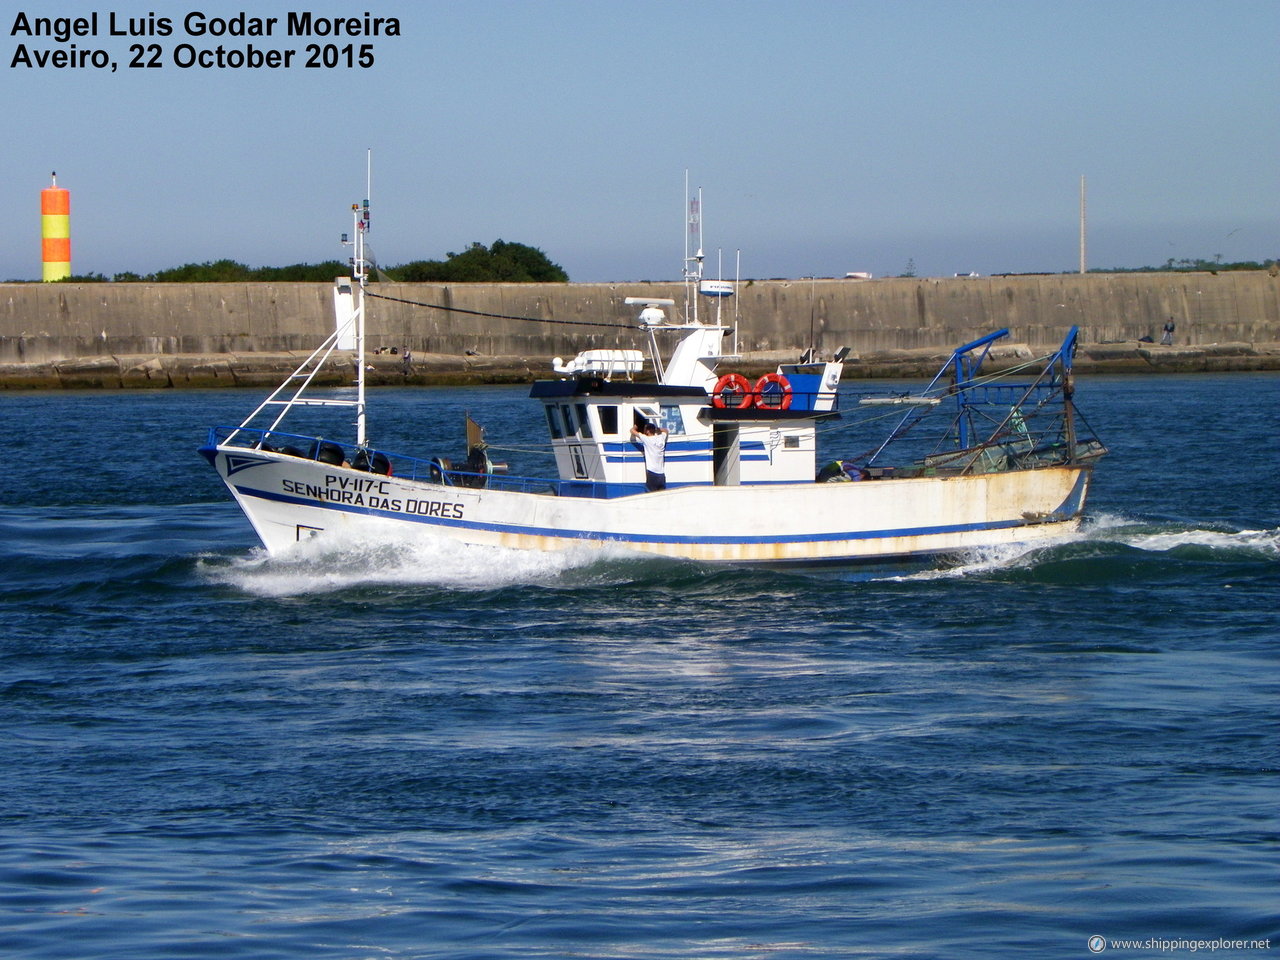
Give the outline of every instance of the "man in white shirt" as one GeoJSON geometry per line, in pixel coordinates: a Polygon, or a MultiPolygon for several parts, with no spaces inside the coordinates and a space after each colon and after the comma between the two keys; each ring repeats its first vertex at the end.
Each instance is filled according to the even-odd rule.
{"type": "Polygon", "coordinates": [[[646,422],[642,432],[633,425],[630,432],[631,442],[642,449],[644,453],[646,480],[646,490],[651,491],[666,489],[665,474],[665,453],[668,431],[664,428],[658,428],[651,422],[646,422]]]}

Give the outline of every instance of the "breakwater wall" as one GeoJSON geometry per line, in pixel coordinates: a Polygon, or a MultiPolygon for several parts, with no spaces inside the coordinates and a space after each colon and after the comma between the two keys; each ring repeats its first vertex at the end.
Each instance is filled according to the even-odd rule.
{"type": "MultiPolygon", "coordinates": [[[[1060,275],[931,279],[746,281],[723,307],[727,320],[737,316],[743,369],[765,368],[814,344],[821,353],[851,347],[847,376],[911,376],[928,370],[955,345],[998,327],[1010,327],[1011,356],[1054,346],[1073,323],[1081,328],[1082,369],[1280,369],[1280,278],[1269,272],[1234,272],[1060,275]],[[1174,348],[1147,343],[1171,316],[1177,324],[1174,348]]],[[[0,387],[260,385],[285,374],[332,330],[332,285],[310,283],[147,284],[142,283],[0,283],[0,387]]],[[[389,351],[373,356],[374,382],[477,382],[528,379],[547,373],[550,359],[595,347],[644,347],[628,297],[668,297],[684,305],[684,287],[674,284],[372,284],[368,348],[389,351]],[[413,352],[412,367],[402,365],[403,349],[413,352]]],[[[333,382],[351,378],[346,356],[334,360],[333,382]]],[[[701,299],[700,318],[713,320],[717,302],[701,299]]]]}

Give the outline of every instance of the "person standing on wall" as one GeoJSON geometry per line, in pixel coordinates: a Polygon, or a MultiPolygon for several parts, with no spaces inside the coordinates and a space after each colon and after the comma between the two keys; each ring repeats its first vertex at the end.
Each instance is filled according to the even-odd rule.
{"type": "Polygon", "coordinates": [[[1174,317],[1170,317],[1168,321],[1164,324],[1162,337],[1160,341],[1162,345],[1173,345],[1173,336],[1175,329],[1174,317]]]}
{"type": "Polygon", "coordinates": [[[633,425],[630,432],[631,442],[643,450],[645,464],[646,488],[649,492],[666,489],[665,472],[665,451],[667,442],[668,430],[664,428],[658,428],[653,422],[646,422],[642,431],[633,425]]]}

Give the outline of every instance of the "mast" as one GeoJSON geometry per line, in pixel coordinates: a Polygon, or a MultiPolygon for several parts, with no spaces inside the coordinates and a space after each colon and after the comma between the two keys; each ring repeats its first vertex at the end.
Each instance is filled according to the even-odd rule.
{"type": "Polygon", "coordinates": [[[697,198],[689,198],[688,173],[686,169],[685,176],[685,195],[688,206],[688,227],[685,239],[685,252],[683,276],[686,290],[685,316],[687,321],[698,323],[698,297],[703,265],[701,205],[702,190],[698,187],[697,198]],[[694,250],[691,255],[690,251],[691,240],[694,250]]]}
{"type": "Polygon", "coordinates": [[[1073,358],[1076,347],[1077,327],[1073,326],[1059,352],[1059,362],[1061,366],[1061,385],[1063,412],[1063,429],[1067,447],[1067,462],[1073,464],[1077,462],[1077,448],[1074,418],[1074,379],[1072,367],[1073,358]]]}
{"type": "Polygon", "coordinates": [[[366,429],[366,342],[365,286],[367,278],[366,235],[370,227],[371,163],[371,147],[367,151],[366,172],[366,192],[362,211],[354,211],[356,218],[355,230],[356,244],[353,277],[357,280],[359,292],[356,312],[357,370],[357,401],[356,434],[357,446],[364,448],[367,442],[366,429]]]}
{"type": "Polygon", "coordinates": [[[340,244],[354,248],[350,259],[351,277],[337,277],[333,286],[335,330],[302,363],[227,436],[224,443],[231,444],[240,431],[254,429],[259,433],[258,445],[264,443],[295,406],[331,406],[354,407],[356,411],[355,430],[357,447],[367,447],[366,410],[366,336],[365,289],[370,261],[366,240],[370,224],[369,199],[351,205],[353,224],[352,234],[342,233],[340,244]],[[336,351],[353,351],[356,368],[357,399],[304,396],[323,367],[336,351]],[[282,408],[265,430],[250,428],[251,424],[270,407],[282,408]]]}
{"type": "Polygon", "coordinates": [[[357,364],[356,437],[357,446],[366,446],[366,401],[365,397],[366,379],[365,344],[365,285],[367,277],[365,246],[365,237],[369,224],[368,199],[362,205],[352,204],[353,217],[354,253],[352,264],[352,274],[355,284],[356,360],[357,364]]]}

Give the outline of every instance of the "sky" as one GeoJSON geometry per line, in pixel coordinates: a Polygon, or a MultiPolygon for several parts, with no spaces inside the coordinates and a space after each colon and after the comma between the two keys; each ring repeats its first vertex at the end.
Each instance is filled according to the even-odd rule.
{"type": "Polygon", "coordinates": [[[12,226],[0,241],[0,280],[40,278],[40,193],[54,172],[71,194],[74,273],[139,273],[226,258],[257,267],[344,259],[351,203],[371,197],[371,247],[382,265],[432,258],[498,239],[536,246],[580,283],[679,279],[686,240],[686,183],[701,196],[706,276],[783,277],[1072,271],[1079,267],[1080,183],[1086,177],[1089,268],[1156,266],[1177,259],[1264,260],[1280,256],[1280,0],[698,0],[430,0],[170,2],[0,0],[6,128],[0,194],[12,226]],[[371,43],[372,67],[305,68],[306,46],[334,39],[286,35],[286,13],[398,19],[400,36],[345,37],[338,45],[371,43]],[[180,67],[182,45],[212,51],[295,49],[289,68],[180,67]],[[236,16],[280,19],[270,37],[191,35],[185,27],[192,12],[197,23],[236,16]],[[98,34],[68,40],[23,34],[21,22],[97,13],[98,34]],[[117,69],[15,65],[21,51],[105,52],[117,69]],[[170,19],[171,36],[109,36],[110,14],[120,25],[170,19]],[[130,68],[132,44],[159,45],[159,68],[130,68]]]}

